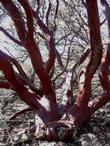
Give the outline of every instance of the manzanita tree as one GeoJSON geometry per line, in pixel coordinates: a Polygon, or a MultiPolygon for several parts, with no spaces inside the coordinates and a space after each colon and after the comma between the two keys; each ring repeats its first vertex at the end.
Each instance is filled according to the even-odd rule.
{"type": "MultiPolygon", "coordinates": [[[[87,22],[88,32],[87,31],[89,40],[86,51],[82,53],[81,57],[76,60],[69,71],[65,69],[61,56],[60,52],[56,47],[55,32],[57,28],[56,20],[58,15],[60,15],[61,11],[59,7],[61,4],[59,0],[54,1],[55,7],[52,7],[52,2],[48,1],[48,5],[47,9],[44,8],[45,12],[40,10],[44,1],[40,0],[34,0],[32,5],[31,1],[25,0],[0,0],[0,3],[3,11],[9,15],[13,22],[14,27],[18,37],[15,37],[9,33],[6,29],[0,26],[0,31],[4,33],[9,39],[18,45],[24,48],[27,52],[30,58],[34,72],[38,77],[40,81],[40,85],[39,88],[36,88],[31,80],[25,72],[18,61],[4,52],[0,50],[0,68],[3,72],[6,80],[0,80],[0,88],[2,88],[16,91],[21,99],[30,107],[14,115],[11,119],[15,118],[21,113],[31,110],[37,115],[35,119],[36,125],[30,130],[35,134],[37,138],[41,130],[38,130],[42,127],[44,133],[41,135],[42,139],[51,140],[64,140],[71,139],[76,132],[78,127],[79,128],[89,121],[93,113],[107,103],[110,99],[110,85],[108,76],[109,72],[110,56],[110,8],[107,0],[100,0],[101,5],[104,7],[104,15],[107,22],[108,30],[108,44],[104,50],[100,31],[101,25],[99,14],[99,9],[98,5],[97,0],[88,0],[82,1],[82,7],[86,10],[88,23],[87,22]],[[66,100],[65,104],[60,107],[58,103],[54,83],[53,85],[52,77],[54,70],[57,66],[62,69],[62,74],[66,72],[66,78],[68,78],[68,86],[66,94],[66,100]],[[93,77],[97,70],[99,71],[99,77],[100,83],[103,89],[102,93],[96,98],[90,100],[91,94],[92,89],[91,84],[93,77]],[[45,62],[42,56],[39,43],[39,39],[35,40],[39,37],[44,40],[48,53],[48,58],[45,62]],[[78,84],[77,95],[74,103],[72,99],[74,92],[74,87],[76,79],[78,84]],[[83,68],[81,68],[78,74],[74,77],[74,73],[77,67],[83,63],[83,68]],[[56,59],[59,65],[55,66],[56,59]],[[53,21],[53,27],[51,22],[51,18],[53,21]],[[52,13],[52,8],[54,9],[54,13],[52,13]],[[36,31],[38,28],[39,32],[36,31]],[[44,17],[42,18],[42,14],[44,17]]],[[[66,82],[62,81],[60,87],[66,82]]],[[[66,52],[67,56],[69,54],[66,52]]],[[[66,36],[63,38],[66,39],[66,36]]],[[[78,11],[78,7],[76,10],[78,11]]]]}

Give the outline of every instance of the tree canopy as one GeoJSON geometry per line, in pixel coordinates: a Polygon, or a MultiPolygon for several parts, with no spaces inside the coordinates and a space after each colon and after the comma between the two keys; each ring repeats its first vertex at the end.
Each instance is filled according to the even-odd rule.
{"type": "Polygon", "coordinates": [[[63,1],[55,0],[4,0],[0,0],[0,33],[2,38],[0,42],[2,44],[0,50],[0,70],[2,71],[1,75],[0,86],[1,89],[11,90],[17,93],[20,99],[28,105],[28,108],[23,110],[11,117],[11,120],[20,114],[29,110],[33,110],[36,115],[40,118],[36,120],[35,119],[34,134],[37,128],[36,138],[39,134],[40,130],[38,130],[39,124],[44,128],[44,134],[42,135],[42,139],[51,140],[64,140],[71,139],[73,134],[81,127],[90,120],[92,114],[107,103],[110,99],[110,94],[109,90],[110,86],[109,80],[110,48],[110,11],[109,2],[106,0],[85,0],[61,0],[63,1]],[[61,135],[62,127],[67,130],[61,135]],[[101,7],[105,8],[102,11],[101,7]]]}

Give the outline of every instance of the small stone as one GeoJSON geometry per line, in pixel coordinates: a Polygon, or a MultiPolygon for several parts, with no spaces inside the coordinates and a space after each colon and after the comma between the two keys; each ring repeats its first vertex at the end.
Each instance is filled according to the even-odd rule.
{"type": "Polygon", "coordinates": [[[93,144],[91,142],[83,141],[82,142],[82,146],[93,146],[93,144]]]}
{"type": "Polygon", "coordinates": [[[45,136],[45,129],[42,128],[44,127],[42,127],[38,124],[35,131],[34,135],[36,138],[37,139],[43,139],[45,136]]]}
{"type": "Polygon", "coordinates": [[[100,146],[98,141],[95,135],[94,135],[90,133],[86,134],[84,134],[82,135],[80,140],[81,146],[100,146]]]}
{"type": "Polygon", "coordinates": [[[63,139],[65,134],[68,132],[68,128],[64,127],[59,127],[61,128],[57,128],[57,131],[59,139],[62,140],[63,139]]]}
{"type": "Polygon", "coordinates": [[[109,117],[105,119],[104,124],[106,126],[110,126],[110,117],[109,117]]]}
{"type": "Polygon", "coordinates": [[[106,133],[107,138],[110,139],[110,133],[106,133]]]}
{"type": "Polygon", "coordinates": [[[6,146],[6,143],[0,143],[0,146],[6,146]]]}
{"type": "Polygon", "coordinates": [[[96,132],[97,133],[101,131],[101,129],[100,128],[95,126],[94,128],[93,126],[93,132],[96,132]]]}
{"type": "Polygon", "coordinates": [[[26,131],[23,133],[19,133],[14,139],[16,144],[21,143],[28,141],[31,141],[31,135],[26,131]]]}

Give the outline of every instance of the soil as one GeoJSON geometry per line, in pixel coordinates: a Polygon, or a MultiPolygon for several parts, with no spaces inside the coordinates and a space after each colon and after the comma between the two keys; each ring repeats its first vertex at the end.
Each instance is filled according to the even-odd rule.
{"type": "Polygon", "coordinates": [[[26,106],[20,102],[19,103],[19,104],[14,103],[7,106],[0,114],[0,146],[110,146],[110,103],[107,104],[102,108],[95,113],[92,117],[89,123],[84,126],[83,128],[79,129],[77,134],[75,138],[70,141],[66,142],[49,142],[45,141],[37,140],[29,135],[28,128],[29,130],[30,125],[34,120],[34,113],[32,112],[27,112],[24,116],[24,114],[18,117],[13,121],[9,122],[8,120],[10,116],[16,112],[22,109],[26,106]]]}

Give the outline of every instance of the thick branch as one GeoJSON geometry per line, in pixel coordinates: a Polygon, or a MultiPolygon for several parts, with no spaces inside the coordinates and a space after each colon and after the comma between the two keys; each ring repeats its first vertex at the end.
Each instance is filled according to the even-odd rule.
{"type": "Polygon", "coordinates": [[[12,63],[14,64],[12,65],[15,65],[19,72],[24,78],[28,78],[26,74],[21,66],[17,61],[15,58],[13,58],[2,51],[0,49],[0,54],[2,54],[2,55],[7,57],[8,60],[12,63]]]}
{"type": "Polygon", "coordinates": [[[1,51],[0,54],[0,69],[3,70],[4,73],[6,78],[19,94],[22,100],[27,103],[27,104],[33,108],[33,105],[35,109],[35,106],[38,110],[37,103],[36,105],[37,102],[34,98],[32,99],[31,95],[24,85],[17,79],[12,66],[9,60],[8,59],[7,54],[6,56],[4,52],[4,55],[1,51]],[[26,95],[29,94],[28,96],[26,95]],[[29,96],[30,94],[30,98],[29,96]]]}
{"type": "Polygon", "coordinates": [[[53,105],[54,110],[52,111],[54,114],[54,116],[53,117],[49,116],[51,115],[51,110],[47,111],[38,100],[41,99],[36,94],[29,90],[28,89],[25,85],[24,83],[19,80],[14,72],[12,65],[9,60],[8,61],[7,55],[0,53],[0,69],[4,72],[5,76],[5,77],[14,88],[17,92],[19,96],[28,106],[32,108],[33,111],[37,112],[38,116],[44,121],[45,121],[45,122],[49,120],[49,121],[58,118],[58,115],[56,111],[56,104],[53,102],[51,106],[51,102],[50,105],[51,109],[53,105]]]}
{"type": "Polygon", "coordinates": [[[13,87],[8,81],[0,80],[0,88],[9,89],[13,90],[13,87]]]}
{"type": "Polygon", "coordinates": [[[18,77],[21,81],[22,82],[24,83],[22,84],[28,85],[32,91],[33,91],[38,95],[42,96],[43,95],[42,91],[41,91],[36,88],[35,87],[31,82],[29,78],[27,76],[22,67],[19,63],[15,58],[13,58],[2,51],[0,49],[0,53],[5,56],[7,56],[7,58],[14,66],[15,64],[15,66],[19,72],[19,73],[20,74],[16,73],[17,79],[18,77]]]}
{"type": "Polygon", "coordinates": [[[110,101],[110,93],[109,92],[105,92],[107,93],[104,93],[101,95],[100,96],[98,99],[95,99],[89,102],[88,106],[90,107],[90,113],[92,114],[100,108],[104,106],[106,103],[110,101]]]}
{"type": "Polygon", "coordinates": [[[48,100],[52,100],[56,101],[55,93],[54,92],[52,86],[52,84],[47,72],[46,71],[43,65],[43,63],[41,55],[38,47],[33,37],[32,36],[31,31],[33,31],[33,26],[31,26],[30,22],[34,21],[32,20],[33,18],[30,19],[31,16],[32,18],[31,10],[30,10],[28,15],[27,12],[28,14],[27,9],[27,7],[29,7],[28,3],[25,1],[22,2],[20,1],[25,11],[25,9],[26,9],[27,19],[28,22],[26,23],[28,24],[27,27],[29,27],[28,30],[28,32],[26,31],[23,19],[22,18],[21,14],[15,5],[11,0],[5,1],[1,0],[1,2],[2,4],[9,13],[11,17],[14,22],[18,35],[24,47],[25,47],[29,54],[32,62],[33,67],[35,71],[38,75],[40,79],[42,86],[44,94],[48,96],[46,97],[50,99],[48,100]],[[27,36],[29,32],[30,35],[28,41],[26,37],[27,36]],[[52,94],[54,95],[53,98],[47,95],[52,94]],[[26,4],[24,7],[25,2],[26,4]]]}
{"type": "Polygon", "coordinates": [[[109,93],[110,89],[110,85],[109,76],[108,78],[109,73],[110,59],[110,46],[108,43],[108,47],[104,52],[101,64],[100,69],[99,75],[101,84],[103,88],[104,91],[108,91],[109,93]]]}
{"type": "Polygon", "coordinates": [[[78,93],[77,97],[76,102],[81,108],[86,108],[88,107],[88,103],[91,92],[91,80],[99,65],[101,60],[102,50],[102,45],[100,33],[100,27],[99,16],[97,2],[96,0],[90,1],[86,0],[87,9],[88,17],[89,30],[90,44],[90,56],[88,58],[89,60],[87,65],[80,73],[79,78],[79,82],[78,93]],[[93,14],[94,12],[94,16],[93,14]]]}
{"type": "Polygon", "coordinates": [[[102,60],[101,64],[100,71],[99,75],[101,84],[104,90],[110,92],[110,83],[108,75],[109,73],[110,59],[110,9],[109,5],[106,0],[101,0],[101,4],[103,5],[105,9],[104,8],[104,13],[107,21],[108,29],[108,40],[109,38],[107,49],[105,49],[102,60]]]}
{"type": "Polygon", "coordinates": [[[18,33],[19,31],[18,35],[20,39],[22,42],[25,41],[25,37],[27,34],[27,33],[24,22],[22,18],[22,16],[19,11],[18,9],[12,1],[13,0],[0,0],[0,1],[6,10],[8,11],[11,18],[14,22],[16,30],[17,30],[18,33]]]}
{"type": "Polygon", "coordinates": [[[27,18],[27,24],[28,32],[28,36],[26,37],[33,38],[34,29],[33,22],[33,16],[31,8],[27,0],[18,0],[23,7],[25,11],[27,18]]]}

